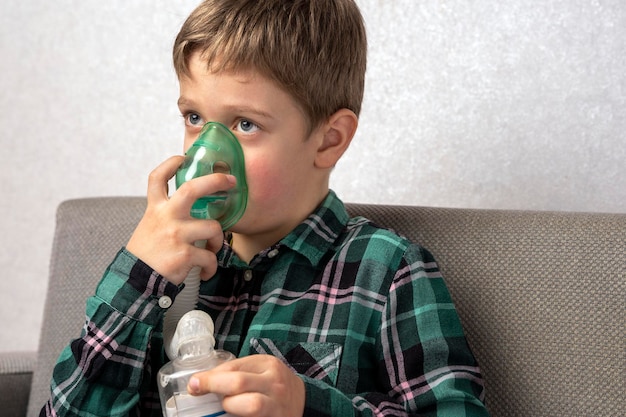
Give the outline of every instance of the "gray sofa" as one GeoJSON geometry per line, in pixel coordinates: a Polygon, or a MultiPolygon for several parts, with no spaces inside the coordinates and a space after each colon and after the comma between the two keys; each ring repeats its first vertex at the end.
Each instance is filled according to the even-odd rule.
{"type": "MultiPolygon", "coordinates": [[[[406,235],[430,249],[438,260],[458,309],[471,346],[483,370],[487,387],[487,404],[492,416],[626,416],[626,214],[600,214],[461,209],[349,204],[350,213],[363,215],[406,235]]],[[[50,279],[38,353],[0,354],[0,395],[2,416],[35,416],[48,394],[48,383],[53,365],[63,346],[80,333],[84,316],[84,301],[93,292],[95,284],[117,251],[129,237],[145,208],[145,199],[133,197],[113,197],[66,201],[59,206],[50,267],[50,279]]]]}

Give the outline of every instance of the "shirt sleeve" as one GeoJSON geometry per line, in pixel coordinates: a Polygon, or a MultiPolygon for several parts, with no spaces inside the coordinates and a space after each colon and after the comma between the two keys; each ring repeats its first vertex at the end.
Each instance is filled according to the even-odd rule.
{"type": "Polygon", "coordinates": [[[347,395],[324,383],[305,377],[306,393],[305,416],[453,416],[489,416],[483,402],[484,391],[483,380],[477,363],[466,341],[460,321],[447,288],[432,255],[417,245],[411,245],[407,250],[391,284],[380,326],[379,339],[377,343],[379,369],[377,377],[384,388],[381,392],[370,392],[347,395]]]}
{"type": "Polygon", "coordinates": [[[162,353],[161,321],[165,310],[158,305],[161,297],[169,297],[172,301],[178,292],[178,287],[166,280],[123,248],[108,268],[97,287],[95,295],[87,300],[86,321],[80,338],[73,340],[62,352],[54,369],[51,385],[51,397],[42,409],[41,415],[58,416],[98,415],[103,416],[161,415],[159,400],[154,380],[151,376],[158,371],[165,359],[162,353]]]}

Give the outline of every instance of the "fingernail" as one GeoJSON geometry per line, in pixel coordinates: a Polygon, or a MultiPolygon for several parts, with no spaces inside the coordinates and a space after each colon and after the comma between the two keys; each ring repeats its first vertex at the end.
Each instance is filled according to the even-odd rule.
{"type": "Polygon", "coordinates": [[[227,178],[231,186],[232,185],[236,185],[237,180],[235,176],[233,175],[227,175],[227,178]]]}
{"type": "Polygon", "coordinates": [[[200,382],[198,378],[194,377],[193,377],[189,380],[188,387],[189,388],[187,388],[190,393],[196,393],[199,391],[200,387],[200,382]]]}

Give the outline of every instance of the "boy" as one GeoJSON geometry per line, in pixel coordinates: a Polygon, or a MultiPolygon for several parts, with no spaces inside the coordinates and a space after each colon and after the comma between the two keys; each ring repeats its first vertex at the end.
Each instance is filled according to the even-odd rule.
{"type": "Polygon", "coordinates": [[[460,323],[434,260],[427,251],[361,218],[349,219],[342,203],[329,188],[329,174],[348,146],[356,130],[363,92],[366,57],[366,39],[361,15],[353,0],[206,0],[188,17],[175,42],[174,61],[180,83],[179,106],[185,121],[185,149],[189,148],[206,122],[221,122],[233,131],[244,150],[249,199],[242,219],[224,235],[217,221],[192,219],[189,214],[192,203],[202,196],[229,189],[236,181],[231,175],[215,174],[188,181],[168,198],[167,183],[183,160],[181,156],[170,158],[152,172],[149,179],[147,209],[126,247],[114,259],[87,305],[87,322],[82,337],[72,342],[59,359],[52,382],[52,397],[41,413],[51,415],[161,415],[154,374],[167,359],[163,351],[162,318],[192,266],[201,266],[203,280],[198,308],[207,311],[215,321],[216,347],[234,352],[239,358],[191,379],[188,390],[195,395],[210,392],[224,395],[223,409],[236,416],[487,415],[482,402],[482,377],[463,335],[460,323]],[[205,249],[193,246],[197,240],[207,240],[205,249]]]}

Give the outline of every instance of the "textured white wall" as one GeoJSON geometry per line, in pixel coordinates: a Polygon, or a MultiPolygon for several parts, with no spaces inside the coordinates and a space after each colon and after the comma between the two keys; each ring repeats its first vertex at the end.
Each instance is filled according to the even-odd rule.
{"type": "MultiPolygon", "coordinates": [[[[513,1],[359,0],[368,28],[370,48],[367,88],[360,129],[348,153],[335,171],[332,186],[347,201],[466,207],[626,212],[626,144],[626,4],[621,0],[519,0],[513,1]]],[[[176,106],[177,86],[170,61],[170,47],[178,27],[198,1],[144,0],[74,1],[14,0],[0,3],[0,182],[3,191],[0,201],[0,319],[0,350],[36,349],[41,320],[56,206],[67,198],[107,195],[143,195],[148,171],[182,147],[182,129],[176,106]]]]}

